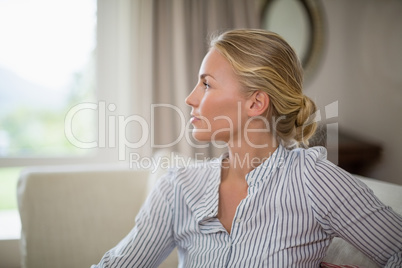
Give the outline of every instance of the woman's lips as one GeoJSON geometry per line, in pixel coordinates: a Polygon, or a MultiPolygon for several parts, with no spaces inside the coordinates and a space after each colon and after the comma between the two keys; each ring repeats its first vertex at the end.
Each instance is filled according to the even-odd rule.
{"type": "Polygon", "coordinates": [[[190,120],[191,123],[193,124],[201,119],[199,119],[199,118],[193,115],[192,116],[190,120]]]}

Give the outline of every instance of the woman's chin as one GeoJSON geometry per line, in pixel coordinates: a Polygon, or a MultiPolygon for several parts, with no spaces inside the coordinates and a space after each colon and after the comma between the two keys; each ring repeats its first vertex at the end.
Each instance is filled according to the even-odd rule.
{"type": "Polygon", "coordinates": [[[226,140],[216,136],[212,137],[212,134],[209,132],[205,132],[193,130],[192,135],[193,138],[198,142],[204,143],[209,142],[211,142],[215,144],[220,146],[220,147],[225,145],[227,142],[226,140]]]}
{"type": "Polygon", "coordinates": [[[193,128],[192,131],[192,136],[196,141],[201,142],[210,142],[212,138],[212,134],[210,130],[199,128],[193,128]]]}
{"type": "Polygon", "coordinates": [[[201,133],[195,132],[193,131],[192,135],[195,140],[199,142],[210,142],[211,140],[211,135],[210,135],[207,133],[201,133]]]}

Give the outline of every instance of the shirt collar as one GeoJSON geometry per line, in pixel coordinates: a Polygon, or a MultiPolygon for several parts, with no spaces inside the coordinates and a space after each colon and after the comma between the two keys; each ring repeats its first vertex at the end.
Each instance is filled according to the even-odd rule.
{"type": "Polygon", "coordinates": [[[287,150],[281,145],[279,145],[277,149],[260,165],[251,171],[246,175],[246,180],[250,188],[251,187],[253,186],[257,183],[264,178],[266,178],[270,175],[278,168],[282,167],[285,158],[287,154],[287,150]]]}
{"type": "MultiPolygon", "coordinates": [[[[205,193],[201,201],[197,206],[195,212],[195,216],[199,225],[203,226],[217,216],[219,197],[219,188],[221,177],[221,166],[222,160],[228,156],[228,153],[223,153],[220,157],[211,162],[211,167],[213,167],[213,171],[208,178],[204,178],[208,180],[205,193]]],[[[266,178],[282,165],[287,152],[287,150],[280,144],[277,149],[260,165],[251,171],[246,176],[246,181],[251,188],[264,178],[266,178]]]]}

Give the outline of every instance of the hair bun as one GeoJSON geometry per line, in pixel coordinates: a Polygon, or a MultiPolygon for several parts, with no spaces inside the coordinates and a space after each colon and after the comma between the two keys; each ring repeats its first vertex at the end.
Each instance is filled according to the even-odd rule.
{"type": "Polygon", "coordinates": [[[311,99],[305,95],[302,95],[300,106],[300,109],[298,113],[295,121],[296,133],[295,140],[299,143],[303,144],[304,146],[308,146],[308,140],[314,135],[317,125],[315,119],[315,114],[317,110],[315,103],[311,99]]]}

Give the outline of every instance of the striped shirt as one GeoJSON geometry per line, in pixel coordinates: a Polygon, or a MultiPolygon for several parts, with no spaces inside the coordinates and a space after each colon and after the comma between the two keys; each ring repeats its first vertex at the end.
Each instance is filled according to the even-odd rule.
{"type": "Polygon", "coordinates": [[[380,202],[369,188],[349,174],[326,160],[326,150],[322,147],[288,150],[281,146],[262,164],[247,174],[248,194],[238,205],[233,221],[231,232],[228,233],[217,218],[222,157],[202,164],[172,170],[159,181],[136,217],[136,226],[117,246],[106,253],[97,267],[157,267],[176,246],[179,253],[179,267],[319,267],[320,264],[333,237],[340,237],[348,241],[382,266],[395,267],[402,267],[402,217],[380,202]]]}

